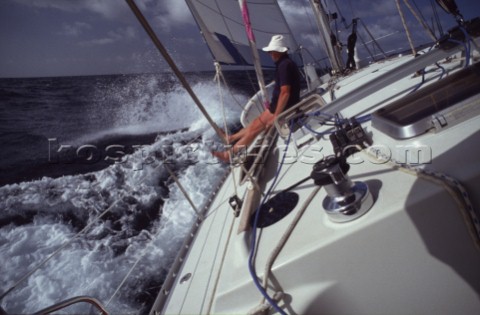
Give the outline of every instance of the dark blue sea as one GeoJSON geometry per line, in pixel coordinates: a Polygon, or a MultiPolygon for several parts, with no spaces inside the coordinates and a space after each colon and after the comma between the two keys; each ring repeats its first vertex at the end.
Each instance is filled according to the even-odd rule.
{"type": "MultiPolygon", "coordinates": [[[[169,74],[99,76],[13,79],[0,79],[0,253],[2,264],[0,275],[0,293],[15,288],[1,300],[1,306],[10,314],[29,314],[70,297],[86,295],[98,298],[112,314],[140,314],[148,311],[181,244],[195,217],[194,212],[165,168],[166,164],[174,171],[192,199],[200,208],[227,169],[210,156],[210,149],[219,141],[211,127],[176,78],[169,74]],[[34,270],[33,274],[20,283],[21,277],[34,270]]],[[[236,128],[243,105],[255,87],[245,72],[226,73],[228,88],[213,81],[213,73],[190,73],[187,79],[213,119],[222,127],[224,115],[229,128],[236,128]]],[[[68,313],[90,313],[89,307],[78,306],[67,309],[68,313]]]]}

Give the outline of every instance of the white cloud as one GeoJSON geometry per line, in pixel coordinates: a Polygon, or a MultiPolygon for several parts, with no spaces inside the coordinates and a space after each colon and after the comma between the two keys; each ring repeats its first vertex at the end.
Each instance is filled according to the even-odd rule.
{"type": "Polygon", "coordinates": [[[62,27],[61,32],[60,30],[59,34],[63,35],[76,37],[84,33],[84,32],[92,29],[92,27],[90,24],[82,22],[75,22],[72,24],[63,24],[62,27]]]}
{"type": "MultiPolygon", "coordinates": [[[[124,1],[114,0],[12,0],[14,1],[28,6],[47,9],[55,9],[68,12],[77,12],[85,10],[99,14],[107,18],[112,19],[125,15],[128,11],[128,7],[124,1]]],[[[144,1],[139,1],[142,5],[144,1]]]]}
{"type": "Polygon", "coordinates": [[[184,25],[191,26],[195,24],[194,20],[184,0],[164,0],[162,1],[157,1],[153,3],[145,3],[145,7],[144,11],[151,22],[154,29],[158,29],[164,32],[170,32],[173,28],[184,25]]]}
{"type": "MultiPolygon", "coordinates": [[[[88,11],[99,14],[109,19],[114,19],[123,17],[127,14],[131,14],[128,6],[126,2],[122,0],[12,0],[18,3],[28,6],[47,9],[47,8],[70,12],[88,11]]],[[[150,0],[136,0],[135,3],[144,14],[149,16],[153,15],[162,21],[162,26],[167,26],[172,23],[194,23],[189,10],[184,0],[164,0],[160,1],[150,0]]]]}
{"type": "Polygon", "coordinates": [[[136,37],[136,32],[134,28],[129,26],[124,28],[122,26],[114,31],[109,31],[106,36],[99,38],[87,40],[79,42],[79,45],[84,46],[89,46],[106,45],[115,43],[120,41],[131,40],[136,37]]]}
{"type": "Polygon", "coordinates": [[[169,20],[174,23],[193,23],[193,18],[185,2],[186,1],[172,0],[165,0],[161,2],[165,9],[169,20]]]}

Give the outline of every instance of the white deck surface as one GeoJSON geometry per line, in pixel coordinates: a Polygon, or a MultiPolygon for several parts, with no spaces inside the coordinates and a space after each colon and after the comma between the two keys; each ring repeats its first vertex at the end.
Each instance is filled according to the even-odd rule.
{"type": "MultiPolygon", "coordinates": [[[[327,193],[322,188],[315,196],[273,266],[268,291],[271,297],[275,290],[283,290],[287,297],[279,303],[287,313],[298,314],[478,314],[480,310],[480,251],[475,246],[464,219],[464,214],[442,186],[380,162],[363,152],[350,159],[351,167],[349,173],[353,181],[362,181],[368,184],[375,201],[371,210],[357,220],[345,223],[334,223],[328,218],[321,205],[327,193]]],[[[192,246],[178,279],[190,273],[191,277],[183,283],[176,283],[164,314],[245,314],[259,304],[261,296],[251,280],[247,265],[250,246],[249,233],[236,234],[240,218],[235,218],[227,200],[232,195],[234,186],[230,176],[218,194],[192,246]]],[[[480,182],[480,151],[478,147],[480,119],[478,115],[459,125],[443,130],[437,134],[432,132],[410,139],[401,141],[393,139],[373,129],[369,123],[364,124],[367,133],[372,133],[374,145],[391,149],[393,159],[402,161],[406,148],[416,147],[422,149],[422,167],[454,176],[471,191],[470,197],[475,205],[480,205],[478,186],[480,182]]],[[[282,169],[274,194],[308,176],[319,157],[332,154],[330,141],[322,140],[312,146],[290,147],[291,154],[282,169]]],[[[259,243],[256,260],[257,273],[261,278],[267,258],[315,186],[312,180],[292,190],[301,198],[295,209],[282,220],[258,232],[259,243]]],[[[374,94],[341,113],[345,117],[372,112],[383,95],[401,95],[415,87],[422,79],[409,77],[396,84],[374,94]]],[[[336,98],[358,86],[380,71],[388,71],[404,62],[408,58],[397,58],[362,70],[337,85],[336,98]]],[[[275,170],[282,158],[282,151],[278,150],[267,162],[266,187],[272,182],[275,170]]],[[[243,198],[248,188],[246,184],[238,188],[238,196],[243,198]]],[[[440,74],[433,71],[427,78],[440,74]]],[[[239,168],[235,168],[237,182],[239,168]]],[[[284,144],[281,138],[277,145],[284,144]]]]}

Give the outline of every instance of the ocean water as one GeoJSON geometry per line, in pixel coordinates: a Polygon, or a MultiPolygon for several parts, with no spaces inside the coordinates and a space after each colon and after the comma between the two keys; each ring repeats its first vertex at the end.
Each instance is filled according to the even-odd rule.
{"type": "MultiPolygon", "coordinates": [[[[1,305],[9,314],[32,313],[70,297],[86,295],[100,299],[111,314],[141,314],[148,311],[191,224],[196,215],[166,169],[165,164],[174,171],[199,209],[228,169],[210,156],[210,150],[219,140],[185,91],[171,74],[147,74],[142,75],[12,79],[0,79],[0,214],[0,293],[13,288],[1,301],[1,305]],[[17,284],[26,274],[33,271],[31,275],[17,284]]],[[[237,128],[241,109],[254,87],[246,75],[242,73],[226,73],[230,88],[218,86],[211,73],[189,74],[187,79],[213,119],[222,127],[224,114],[229,128],[237,128]]],[[[69,314],[90,313],[90,307],[79,305],[64,310],[69,314]]]]}

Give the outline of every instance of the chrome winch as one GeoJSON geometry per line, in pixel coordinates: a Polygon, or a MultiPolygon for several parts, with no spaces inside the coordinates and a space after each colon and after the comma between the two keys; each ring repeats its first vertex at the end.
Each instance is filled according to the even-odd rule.
{"type": "Polygon", "coordinates": [[[367,184],[363,182],[352,182],[347,174],[350,167],[344,157],[337,158],[336,156],[332,155],[326,157],[314,165],[311,177],[314,181],[316,185],[324,186],[327,193],[327,195],[323,201],[323,207],[331,220],[335,222],[346,222],[358,218],[367,212],[372,206],[374,202],[367,184]]]}

